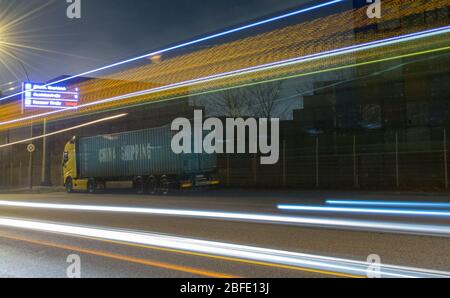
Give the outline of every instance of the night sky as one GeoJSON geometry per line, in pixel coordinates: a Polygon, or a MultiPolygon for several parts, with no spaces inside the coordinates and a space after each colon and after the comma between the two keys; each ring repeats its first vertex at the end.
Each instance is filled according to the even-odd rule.
{"type": "MultiPolygon", "coordinates": [[[[71,20],[66,17],[66,9],[68,5],[65,0],[54,0],[50,5],[29,17],[12,32],[22,43],[61,53],[44,53],[32,50],[14,52],[26,62],[31,81],[44,81],[65,74],[75,74],[127,58],[148,52],[193,37],[280,11],[295,7],[306,1],[302,0],[82,0],[82,20],[71,20]],[[25,33],[19,32],[32,30],[25,33]]],[[[47,3],[47,0],[0,0],[0,18],[4,20],[13,19],[34,7],[47,3]]],[[[10,72],[0,65],[0,84],[14,79],[10,72]]],[[[18,76],[24,80],[23,70],[12,59],[8,59],[18,76]]]]}

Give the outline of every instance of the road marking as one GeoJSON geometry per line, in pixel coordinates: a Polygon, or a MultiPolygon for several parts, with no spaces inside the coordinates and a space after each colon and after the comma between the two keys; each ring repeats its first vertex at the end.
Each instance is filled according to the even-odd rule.
{"type": "Polygon", "coordinates": [[[239,278],[238,276],[234,276],[195,268],[148,260],[137,258],[111,253],[95,250],[86,249],[62,244],[58,244],[44,241],[39,241],[15,236],[11,236],[3,234],[0,234],[0,237],[12,240],[24,242],[37,245],[78,252],[80,253],[93,255],[101,257],[108,258],[131,263],[153,267],[161,268],[176,271],[183,272],[206,277],[213,278],[239,278]]]}

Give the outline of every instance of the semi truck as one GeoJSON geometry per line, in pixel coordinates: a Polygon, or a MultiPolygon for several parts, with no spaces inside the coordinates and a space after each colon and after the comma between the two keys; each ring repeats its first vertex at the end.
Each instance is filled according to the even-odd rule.
{"type": "Polygon", "coordinates": [[[111,185],[125,182],[139,194],[148,193],[152,194],[161,193],[165,195],[176,189],[189,189],[201,187],[211,187],[219,185],[220,181],[216,178],[217,164],[217,156],[213,154],[175,154],[171,148],[171,141],[174,133],[168,126],[133,131],[88,137],[74,137],[65,145],[62,162],[64,185],[67,192],[82,191],[93,193],[101,189],[106,189],[111,185]]]}

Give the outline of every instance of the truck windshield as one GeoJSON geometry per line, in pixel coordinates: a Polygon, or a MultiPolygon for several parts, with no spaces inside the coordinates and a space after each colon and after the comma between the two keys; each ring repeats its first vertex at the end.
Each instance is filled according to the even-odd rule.
{"type": "Polygon", "coordinates": [[[68,152],[64,152],[63,154],[62,163],[64,165],[68,162],[69,156],[68,157],[68,152]]]}

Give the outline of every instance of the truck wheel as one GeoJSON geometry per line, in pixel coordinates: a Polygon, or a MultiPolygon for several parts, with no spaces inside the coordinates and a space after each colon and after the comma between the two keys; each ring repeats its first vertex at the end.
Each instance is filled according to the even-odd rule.
{"type": "Polygon", "coordinates": [[[148,183],[148,193],[152,195],[155,195],[157,191],[157,182],[155,178],[154,177],[150,177],[152,178],[149,178],[148,183]]]}
{"type": "Polygon", "coordinates": [[[161,179],[161,184],[160,182],[161,187],[161,191],[163,195],[168,195],[170,190],[170,182],[168,178],[165,177],[161,179]]]}
{"type": "Polygon", "coordinates": [[[71,193],[73,193],[73,183],[71,178],[68,178],[65,184],[66,190],[66,192],[70,194],[71,193]]]}
{"type": "Polygon", "coordinates": [[[137,178],[134,183],[134,187],[137,194],[143,194],[145,191],[145,187],[144,182],[142,178],[137,178]]]}
{"type": "Polygon", "coordinates": [[[96,185],[95,181],[91,180],[89,180],[87,185],[87,189],[88,193],[92,194],[96,192],[96,185]]]}

